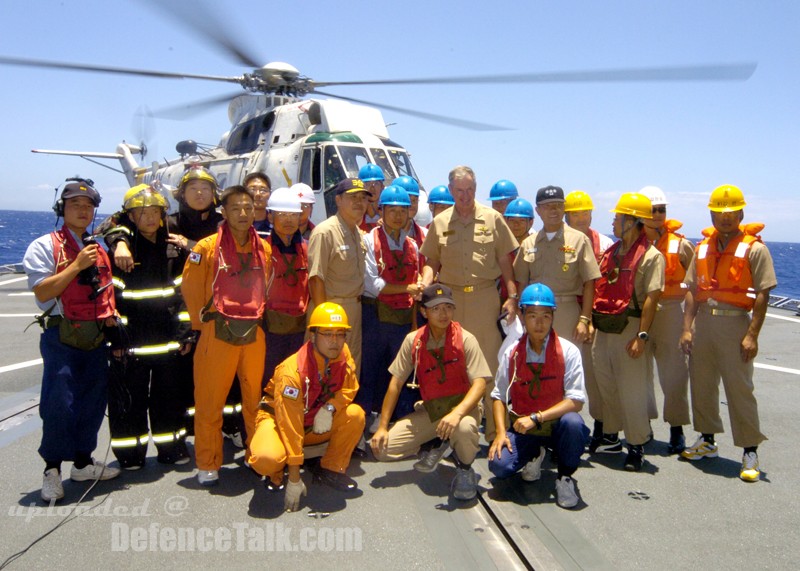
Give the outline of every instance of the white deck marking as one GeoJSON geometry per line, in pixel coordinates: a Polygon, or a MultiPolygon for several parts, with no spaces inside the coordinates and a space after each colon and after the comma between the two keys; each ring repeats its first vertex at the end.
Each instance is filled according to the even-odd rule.
{"type": "Polygon", "coordinates": [[[34,292],[19,292],[17,293],[12,293],[8,294],[9,297],[24,296],[34,296],[34,292]]]}
{"type": "Polygon", "coordinates": [[[20,281],[27,280],[27,276],[21,276],[23,277],[18,277],[10,279],[3,281],[0,282],[0,286],[8,284],[15,283],[20,281]]]}
{"type": "Polygon", "coordinates": [[[38,314],[32,313],[23,313],[19,314],[0,314],[0,317],[34,317],[38,314]]]}
{"type": "Polygon", "coordinates": [[[800,323],[800,318],[790,317],[781,315],[777,315],[769,313],[766,314],[766,315],[773,318],[800,323]]]}
{"type": "Polygon", "coordinates": [[[757,363],[754,363],[754,367],[757,368],[765,369],[774,371],[787,373],[791,374],[800,375],[800,370],[770,365],[757,363]]]}
{"type": "Polygon", "coordinates": [[[1,367],[0,368],[0,373],[10,372],[11,371],[28,367],[35,366],[42,364],[43,360],[41,358],[33,360],[18,363],[1,367]]]}

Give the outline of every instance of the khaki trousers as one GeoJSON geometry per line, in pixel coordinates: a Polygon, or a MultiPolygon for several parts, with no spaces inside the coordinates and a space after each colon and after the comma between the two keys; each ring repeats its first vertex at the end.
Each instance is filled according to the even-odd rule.
{"type": "Polygon", "coordinates": [[[681,426],[690,423],[688,391],[689,377],[688,362],[679,345],[679,341],[683,326],[683,310],[680,302],[671,301],[664,303],[659,311],[657,311],[649,332],[650,339],[647,343],[648,357],[652,356],[657,368],[659,381],[664,397],[663,419],[671,426],[681,426]]]}
{"type": "Polygon", "coordinates": [[[753,359],[746,363],[741,360],[740,345],[750,324],[750,315],[734,316],[715,316],[699,311],[696,317],[692,352],[689,362],[694,429],[703,434],[714,434],[724,432],[719,412],[719,383],[721,377],[727,401],[734,444],[738,447],[756,446],[768,438],[761,433],[753,382],[753,359]]]}

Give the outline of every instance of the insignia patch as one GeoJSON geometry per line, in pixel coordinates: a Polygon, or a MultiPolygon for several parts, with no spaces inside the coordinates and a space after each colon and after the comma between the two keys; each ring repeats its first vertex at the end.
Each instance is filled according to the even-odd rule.
{"type": "Polygon", "coordinates": [[[455,230],[454,230],[443,231],[442,235],[446,237],[447,236],[453,235],[456,233],[455,230]]]}
{"type": "Polygon", "coordinates": [[[196,265],[200,264],[203,255],[197,252],[191,252],[188,258],[189,262],[196,265]]]}
{"type": "Polygon", "coordinates": [[[299,396],[299,389],[295,387],[285,386],[282,393],[283,397],[293,400],[297,400],[299,396]]]}

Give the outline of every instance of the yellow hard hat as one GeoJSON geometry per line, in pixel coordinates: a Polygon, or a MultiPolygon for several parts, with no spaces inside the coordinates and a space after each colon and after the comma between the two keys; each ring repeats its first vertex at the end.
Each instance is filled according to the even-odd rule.
{"type": "Polygon", "coordinates": [[[157,206],[166,210],[168,206],[166,199],[148,184],[140,184],[129,189],[124,196],[122,209],[127,212],[134,208],[152,206],[157,206]]]}
{"type": "Polygon", "coordinates": [[[611,212],[616,213],[633,216],[638,218],[647,219],[652,219],[652,204],[649,198],[642,194],[637,192],[631,192],[622,194],[615,207],[611,212]]]}
{"type": "Polygon", "coordinates": [[[315,308],[311,315],[307,329],[316,328],[325,328],[330,329],[337,328],[350,329],[347,315],[343,307],[335,303],[329,302],[324,302],[315,308]]]}
{"type": "Polygon", "coordinates": [[[580,190],[576,190],[567,194],[565,198],[565,212],[571,212],[593,210],[594,208],[592,200],[588,193],[580,190]]]}
{"type": "Polygon", "coordinates": [[[216,179],[210,171],[201,165],[197,164],[194,164],[189,166],[182,176],[181,181],[178,188],[182,191],[186,184],[192,180],[202,180],[211,183],[215,191],[218,189],[218,184],[216,179]]]}
{"type": "Polygon", "coordinates": [[[723,185],[714,189],[711,194],[708,207],[712,212],[732,212],[742,210],[746,205],[743,193],[738,187],[731,185],[723,185]]]}

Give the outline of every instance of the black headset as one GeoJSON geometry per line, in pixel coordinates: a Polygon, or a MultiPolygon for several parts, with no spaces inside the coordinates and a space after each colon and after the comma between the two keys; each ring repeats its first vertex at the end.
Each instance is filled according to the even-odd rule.
{"type": "MultiPolygon", "coordinates": [[[[64,202],[63,195],[69,182],[76,182],[85,184],[90,187],[98,194],[98,199],[95,208],[99,207],[100,199],[99,194],[94,188],[94,181],[91,179],[87,179],[77,176],[65,179],[65,184],[62,190],[62,197],[60,197],[53,203],[52,209],[59,218],[64,217],[64,202]]],[[[55,189],[55,194],[58,194],[58,188],[55,189]]]]}

